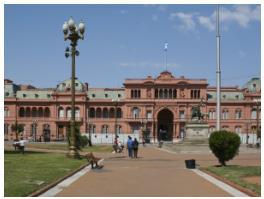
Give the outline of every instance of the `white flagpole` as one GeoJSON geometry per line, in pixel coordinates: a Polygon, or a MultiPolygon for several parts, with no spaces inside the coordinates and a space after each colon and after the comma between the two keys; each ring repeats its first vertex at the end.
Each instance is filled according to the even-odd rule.
{"type": "Polygon", "coordinates": [[[216,129],[218,132],[221,128],[220,119],[221,121],[221,89],[220,91],[221,83],[221,77],[220,60],[220,38],[219,21],[219,5],[217,5],[216,22],[216,34],[217,58],[216,68],[217,84],[217,107],[216,105],[217,115],[216,129]]]}

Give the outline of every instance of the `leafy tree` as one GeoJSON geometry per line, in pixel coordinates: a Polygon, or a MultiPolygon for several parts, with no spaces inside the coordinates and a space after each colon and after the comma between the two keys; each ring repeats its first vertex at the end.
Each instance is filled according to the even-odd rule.
{"type": "Polygon", "coordinates": [[[234,158],[238,153],[240,144],[241,144],[240,137],[235,133],[223,130],[219,130],[221,131],[216,131],[211,134],[209,140],[209,146],[212,151],[216,157],[217,157],[219,162],[222,166],[226,166],[226,161],[228,161],[234,158]]]}
{"type": "Polygon", "coordinates": [[[24,131],[24,125],[22,124],[18,124],[17,122],[11,125],[11,130],[16,133],[16,140],[18,140],[18,135],[24,131]]]}

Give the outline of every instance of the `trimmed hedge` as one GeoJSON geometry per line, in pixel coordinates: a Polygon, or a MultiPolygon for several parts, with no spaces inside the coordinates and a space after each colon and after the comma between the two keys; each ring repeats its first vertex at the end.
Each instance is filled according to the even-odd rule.
{"type": "Polygon", "coordinates": [[[235,133],[229,131],[223,130],[219,130],[221,131],[216,131],[211,134],[209,140],[209,146],[212,151],[214,154],[218,159],[219,163],[223,166],[227,165],[226,164],[226,161],[228,161],[234,158],[238,153],[240,144],[241,144],[240,137],[235,133]]]}

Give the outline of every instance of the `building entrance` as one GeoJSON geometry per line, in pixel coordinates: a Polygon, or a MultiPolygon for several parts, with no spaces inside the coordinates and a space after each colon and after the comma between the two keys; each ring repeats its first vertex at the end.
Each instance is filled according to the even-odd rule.
{"type": "Polygon", "coordinates": [[[50,128],[49,124],[45,124],[43,130],[43,136],[44,142],[50,142],[50,128]]]}
{"type": "Polygon", "coordinates": [[[158,114],[158,140],[167,141],[172,141],[173,137],[173,114],[170,110],[166,109],[162,109],[158,114]]]}

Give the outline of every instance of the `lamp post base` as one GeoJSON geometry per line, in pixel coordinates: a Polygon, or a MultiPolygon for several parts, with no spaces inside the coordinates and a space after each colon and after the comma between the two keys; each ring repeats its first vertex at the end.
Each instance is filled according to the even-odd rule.
{"type": "Polygon", "coordinates": [[[77,150],[76,147],[72,146],[70,146],[69,151],[67,154],[67,157],[75,159],[80,159],[80,155],[77,150]]]}

